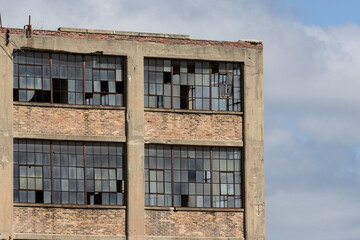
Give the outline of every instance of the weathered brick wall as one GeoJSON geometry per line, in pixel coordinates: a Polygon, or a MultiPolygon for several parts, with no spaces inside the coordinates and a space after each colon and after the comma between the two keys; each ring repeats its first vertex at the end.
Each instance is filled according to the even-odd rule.
{"type": "Polygon", "coordinates": [[[14,232],[17,233],[40,234],[67,234],[90,235],[125,235],[125,209],[71,209],[57,208],[25,207],[14,207],[14,232]]]}
{"type": "Polygon", "coordinates": [[[233,237],[240,238],[244,237],[243,220],[244,217],[243,212],[207,212],[185,211],[168,211],[146,210],[145,218],[146,222],[145,231],[146,235],[150,236],[193,237],[233,237]]]}
{"type": "Polygon", "coordinates": [[[44,134],[58,134],[84,136],[125,136],[125,110],[93,109],[80,109],[72,108],[50,107],[26,106],[14,105],[13,110],[13,122],[14,132],[44,134]]]}
{"type": "Polygon", "coordinates": [[[242,116],[238,115],[206,114],[188,114],[169,112],[145,112],[144,118],[145,122],[145,137],[154,138],[174,139],[193,140],[217,140],[238,141],[242,141],[242,116]]]}

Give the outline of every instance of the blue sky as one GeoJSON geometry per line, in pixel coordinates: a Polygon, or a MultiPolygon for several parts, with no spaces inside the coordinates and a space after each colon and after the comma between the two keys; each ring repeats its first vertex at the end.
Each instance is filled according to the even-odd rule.
{"type": "Polygon", "coordinates": [[[308,0],[267,0],[262,1],[240,0],[184,0],[180,1],[160,0],[145,1],[125,0],[50,1],[46,0],[12,1],[0,0],[3,26],[23,28],[27,21],[28,15],[32,14],[32,23],[35,28],[55,30],[59,27],[72,27],[134,31],[190,34],[192,38],[236,41],[245,38],[263,39],[264,43],[265,137],[266,215],[266,225],[267,239],[282,240],[360,240],[360,93],[360,17],[358,13],[360,1],[308,0]]]}
{"type": "Polygon", "coordinates": [[[344,0],[342,1],[336,0],[285,0],[283,1],[278,1],[278,5],[287,5],[292,8],[294,13],[299,20],[304,24],[309,25],[314,25],[324,27],[330,27],[334,25],[342,25],[350,23],[360,24],[360,14],[357,13],[360,7],[360,1],[354,0],[344,0]]]}

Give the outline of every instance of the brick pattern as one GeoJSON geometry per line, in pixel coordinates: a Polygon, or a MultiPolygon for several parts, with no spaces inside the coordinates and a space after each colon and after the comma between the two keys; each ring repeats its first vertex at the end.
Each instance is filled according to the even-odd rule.
{"type": "Polygon", "coordinates": [[[42,134],[58,134],[84,136],[125,136],[125,110],[119,110],[81,109],[53,107],[21,106],[13,106],[13,122],[14,132],[42,134]]]}
{"type": "Polygon", "coordinates": [[[145,112],[144,118],[145,122],[145,137],[152,138],[177,139],[190,140],[217,140],[238,141],[242,140],[242,116],[237,115],[205,114],[191,114],[175,113],[153,112],[145,112]]]}
{"type": "MultiPolygon", "coordinates": [[[[222,46],[227,47],[248,48],[263,49],[263,44],[254,44],[243,42],[216,41],[210,40],[183,39],[167,38],[158,37],[138,36],[115,35],[111,34],[89,33],[70,32],[66,32],[43,30],[33,30],[32,36],[47,36],[62,37],[71,38],[90,39],[113,40],[138,41],[136,42],[150,42],[170,44],[194,45],[209,46],[222,46]]],[[[25,34],[25,30],[23,29],[7,28],[10,30],[10,34],[25,34]]],[[[1,34],[6,32],[6,28],[2,28],[0,30],[1,34]]]]}
{"type": "Polygon", "coordinates": [[[154,236],[199,237],[235,237],[239,238],[244,237],[243,221],[244,217],[243,212],[207,212],[185,211],[157,211],[147,210],[145,216],[146,220],[145,231],[146,235],[154,236]]]}
{"type": "Polygon", "coordinates": [[[17,233],[40,234],[68,234],[91,235],[125,235],[125,209],[74,209],[54,208],[14,207],[14,232],[17,233]]]}

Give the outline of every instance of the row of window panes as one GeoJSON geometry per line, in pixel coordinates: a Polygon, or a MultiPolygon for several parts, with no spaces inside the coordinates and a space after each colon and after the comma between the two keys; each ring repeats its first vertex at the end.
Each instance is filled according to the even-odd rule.
{"type": "Polygon", "coordinates": [[[47,203],[72,204],[83,204],[124,205],[124,187],[123,144],[114,143],[78,142],[58,141],[28,140],[14,139],[14,202],[47,203]]]}
{"type": "Polygon", "coordinates": [[[73,104],[100,105],[124,106],[124,57],[85,55],[66,54],[35,52],[26,52],[26,54],[19,52],[14,52],[14,63],[13,92],[14,101],[33,102],[47,102],[73,104]]]}
{"type": "Polygon", "coordinates": [[[240,63],[219,62],[200,61],[159,59],[151,58],[145,58],[144,63],[144,101],[145,107],[184,109],[209,110],[241,111],[241,69],[242,67],[240,63]]]}
{"type": "Polygon", "coordinates": [[[211,207],[238,208],[242,207],[241,170],[241,152],[240,148],[223,147],[204,147],[182,146],[150,145],[146,145],[145,150],[145,204],[149,206],[202,207],[211,207]]]}

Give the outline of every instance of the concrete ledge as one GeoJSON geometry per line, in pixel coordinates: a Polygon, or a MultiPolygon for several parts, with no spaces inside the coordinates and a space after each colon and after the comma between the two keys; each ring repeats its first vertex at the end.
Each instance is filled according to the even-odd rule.
{"type": "Polygon", "coordinates": [[[14,203],[13,207],[22,207],[41,208],[53,208],[72,209],[124,209],[125,211],[126,207],[127,206],[110,205],[84,205],[64,204],[53,204],[35,203],[14,203]]]}
{"type": "Polygon", "coordinates": [[[244,209],[242,208],[203,208],[185,207],[159,207],[145,206],[145,210],[154,211],[183,211],[202,212],[244,212],[244,209]]]}
{"type": "Polygon", "coordinates": [[[30,239],[39,240],[43,239],[64,240],[99,240],[103,239],[110,240],[125,240],[127,236],[120,236],[114,235],[116,236],[100,235],[80,235],[60,234],[37,234],[19,233],[15,233],[14,235],[14,239],[30,239]]]}
{"type": "Polygon", "coordinates": [[[69,32],[88,33],[105,34],[118,35],[131,36],[150,37],[165,38],[186,39],[190,39],[190,35],[173,34],[155,33],[135,32],[125,31],[107,30],[91,29],[71,28],[61,27],[57,29],[59,30],[57,31],[65,32],[69,32]]]}
{"type": "Polygon", "coordinates": [[[232,237],[189,237],[171,236],[145,236],[145,239],[152,240],[165,240],[163,239],[170,240],[244,240],[244,238],[232,237]]]}
{"type": "Polygon", "coordinates": [[[88,141],[107,142],[126,142],[126,137],[124,136],[91,136],[71,135],[47,134],[37,134],[25,132],[14,132],[13,135],[14,138],[25,139],[33,139],[52,140],[56,140],[77,141],[88,141]]]}
{"type": "Polygon", "coordinates": [[[193,114],[201,114],[220,115],[243,115],[243,112],[229,111],[216,111],[198,110],[179,109],[172,109],[154,108],[145,108],[144,111],[147,112],[159,112],[174,113],[193,114]]]}
{"type": "Polygon", "coordinates": [[[145,138],[145,144],[162,144],[181,145],[186,145],[205,146],[211,146],[238,147],[242,147],[243,145],[243,141],[221,141],[201,140],[195,140],[175,139],[159,139],[145,138]]]}
{"type": "Polygon", "coordinates": [[[28,106],[39,107],[58,108],[63,108],[82,109],[101,110],[125,110],[125,107],[121,106],[113,106],[93,105],[84,105],[66,104],[50,103],[30,102],[18,102],[17,101],[13,102],[14,107],[15,106],[28,106]]]}

